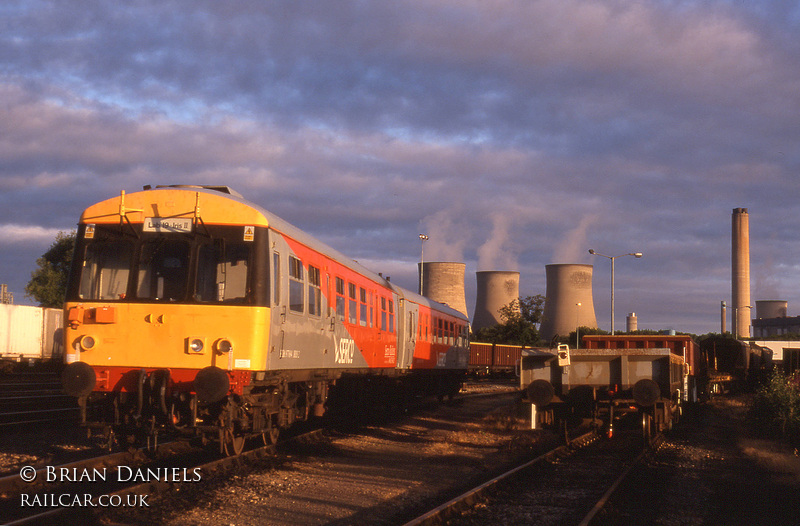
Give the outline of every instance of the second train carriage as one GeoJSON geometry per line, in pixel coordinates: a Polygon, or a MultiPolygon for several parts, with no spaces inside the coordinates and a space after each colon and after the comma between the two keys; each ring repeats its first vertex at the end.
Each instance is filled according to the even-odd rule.
{"type": "Polygon", "coordinates": [[[103,201],[87,208],[80,218],[74,261],[65,304],[66,390],[82,403],[84,423],[153,434],[166,427],[205,437],[217,434],[227,452],[239,452],[247,436],[260,436],[274,441],[278,429],[324,411],[331,388],[341,397],[368,392],[398,397],[420,394],[451,395],[459,390],[468,362],[468,320],[462,313],[400,288],[225,187],[179,187],[149,188],[103,201]]]}

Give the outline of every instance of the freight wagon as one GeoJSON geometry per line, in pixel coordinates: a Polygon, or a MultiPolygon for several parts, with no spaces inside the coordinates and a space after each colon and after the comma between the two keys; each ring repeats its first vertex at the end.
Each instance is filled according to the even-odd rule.
{"type": "Polygon", "coordinates": [[[474,376],[478,377],[483,376],[512,376],[518,368],[523,347],[518,345],[505,345],[499,344],[470,342],[469,373],[474,376]]]}
{"type": "Polygon", "coordinates": [[[550,423],[567,416],[590,417],[596,422],[607,426],[608,432],[612,432],[614,423],[621,415],[633,412],[641,414],[644,433],[649,436],[653,432],[670,428],[681,414],[681,402],[695,398],[685,390],[690,385],[689,374],[692,368],[682,355],[667,347],[656,348],[645,345],[633,348],[619,344],[619,348],[603,345],[599,348],[564,350],[535,349],[523,351],[521,365],[520,384],[526,398],[537,409],[539,422],[550,423]]]}
{"type": "Polygon", "coordinates": [[[45,308],[30,306],[7,304],[0,304],[0,358],[7,360],[41,360],[60,359],[63,355],[63,311],[59,309],[45,308]]]}

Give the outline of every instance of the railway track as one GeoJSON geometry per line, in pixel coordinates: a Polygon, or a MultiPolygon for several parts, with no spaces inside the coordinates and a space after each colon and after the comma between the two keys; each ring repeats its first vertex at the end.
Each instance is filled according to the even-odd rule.
{"type": "Polygon", "coordinates": [[[67,396],[63,391],[59,376],[55,373],[40,373],[27,372],[8,375],[0,377],[0,431],[26,425],[69,422],[76,423],[79,415],[79,409],[74,397],[67,396]]]}
{"type": "Polygon", "coordinates": [[[660,443],[659,435],[646,445],[638,432],[617,433],[614,439],[604,439],[593,432],[581,436],[503,474],[408,522],[405,526],[422,526],[446,524],[450,526],[464,526],[490,524],[526,524],[553,525],[570,524],[589,526],[617,488],[648,451],[660,443]]]}
{"type": "Polygon", "coordinates": [[[19,474],[0,478],[0,515],[8,526],[64,524],[96,521],[99,514],[118,513],[126,508],[147,507],[149,497],[158,493],[178,488],[182,484],[198,483],[214,474],[236,469],[253,461],[273,455],[276,448],[294,441],[309,440],[323,432],[318,429],[282,441],[275,445],[257,446],[242,452],[239,456],[218,458],[207,449],[187,448],[185,441],[160,445],[156,459],[143,450],[115,453],[58,466],[45,467],[35,470],[22,469],[19,474]]]}

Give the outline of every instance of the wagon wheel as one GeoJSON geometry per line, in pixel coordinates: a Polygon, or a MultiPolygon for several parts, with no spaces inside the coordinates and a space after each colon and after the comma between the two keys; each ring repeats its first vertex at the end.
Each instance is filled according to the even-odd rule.
{"type": "Polygon", "coordinates": [[[280,430],[280,429],[275,423],[274,419],[270,415],[267,418],[267,425],[261,434],[263,442],[265,446],[271,445],[275,445],[277,442],[280,430]]]}
{"type": "Polygon", "coordinates": [[[227,456],[237,456],[243,451],[245,442],[245,436],[235,434],[232,428],[220,429],[220,441],[223,454],[227,456]]]}
{"type": "Polygon", "coordinates": [[[651,415],[644,411],[642,413],[642,426],[643,436],[646,441],[649,441],[652,435],[653,419],[651,415]]]}

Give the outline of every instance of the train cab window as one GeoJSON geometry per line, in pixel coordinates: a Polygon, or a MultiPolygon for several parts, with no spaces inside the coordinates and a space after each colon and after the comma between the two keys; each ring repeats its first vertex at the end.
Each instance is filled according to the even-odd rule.
{"type": "Polygon", "coordinates": [[[122,241],[115,242],[93,243],[87,246],[82,269],[79,294],[81,299],[102,300],[121,299],[125,297],[130,270],[133,248],[130,243],[122,241]]]}
{"type": "Polygon", "coordinates": [[[207,302],[241,303],[246,300],[248,291],[248,269],[250,257],[250,246],[239,243],[232,243],[224,244],[220,242],[204,245],[199,248],[195,300],[207,302]]]}
{"type": "Polygon", "coordinates": [[[367,326],[367,296],[365,288],[359,288],[359,292],[360,326],[367,326]]]}
{"type": "Polygon", "coordinates": [[[139,263],[137,281],[137,297],[141,299],[176,301],[185,299],[187,290],[190,243],[173,239],[168,242],[166,238],[160,237],[143,243],[139,263]]]}
{"type": "Polygon", "coordinates": [[[349,323],[353,324],[357,324],[357,295],[356,293],[357,289],[356,285],[352,283],[348,283],[348,295],[349,299],[348,303],[349,323]]]}
{"type": "Polygon", "coordinates": [[[304,275],[304,269],[301,261],[293,256],[289,256],[289,307],[291,311],[298,312],[304,312],[304,292],[303,287],[304,275]]]}
{"type": "Polygon", "coordinates": [[[321,315],[321,291],[320,270],[313,266],[309,265],[308,272],[308,292],[309,314],[317,316],[321,315]]]}
{"type": "Polygon", "coordinates": [[[335,281],[336,285],[336,316],[339,321],[345,321],[345,283],[342,278],[336,277],[335,281]]]}

